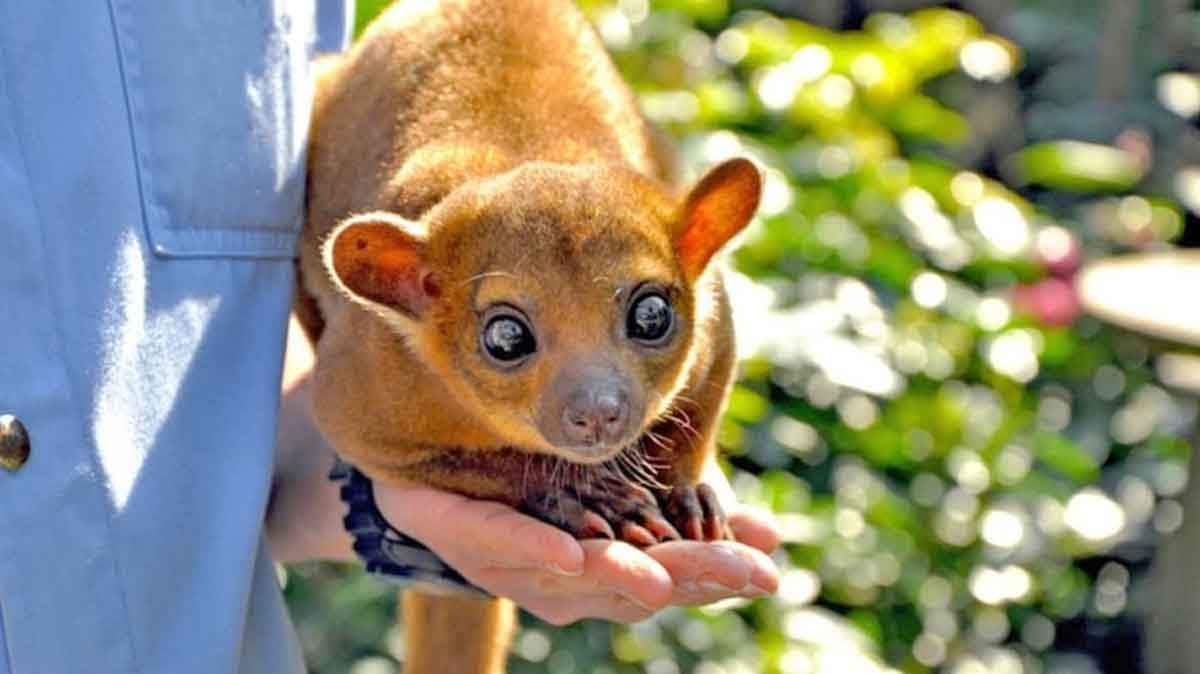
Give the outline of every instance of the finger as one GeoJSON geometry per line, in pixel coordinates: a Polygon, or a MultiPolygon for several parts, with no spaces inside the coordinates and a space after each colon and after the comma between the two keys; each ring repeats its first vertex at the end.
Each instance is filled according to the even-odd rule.
{"type": "Polygon", "coordinates": [[[719,541],[709,544],[684,541],[662,544],[649,549],[647,553],[661,563],[669,572],[683,595],[704,596],[722,595],[729,596],[736,595],[757,596],[774,592],[778,588],[779,572],[773,561],[759,550],[734,542],[719,541]]]}
{"type": "Polygon", "coordinates": [[[584,571],[584,553],[578,542],[565,532],[527,516],[501,503],[471,499],[425,487],[406,487],[381,486],[376,489],[376,499],[385,517],[392,525],[428,545],[433,551],[470,578],[471,572],[487,565],[511,568],[540,568],[567,575],[578,575],[584,571]]]}
{"type": "Polygon", "coordinates": [[[735,593],[749,583],[752,573],[751,563],[730,549],[695,541],[680,541],[661,544],[648,549],[647,553],[661,564],[670,574],[677,587],[683,588],[684,594],[695,594],[705,591],[735,593]]]}
{"type": "MultiPolygon", "coordinates": [[[[664,608],[672,597],[674,586],[667,571],[651,557],[624,543],[593,540],[581,543],[586,551],[585,572],[579,576],[571,577],[525,570],[492,568],[482,570],[475,582],[494,594],[508,597],[534,612],[552,613],[556,602],[568,602],[582,612],[586,602],[601,597],[610,603],[619,597],[648,613],[664,608]]],[[[566,616],[570,621],[583,617],[581,613],[566,616]]],[[[589,611],[602,604],[592,602],[589,611]]],[[[555,622],[541,613],[539,617],[555,622]]]]}
{"type": "MultiPolygon", "coordinates": [[[[585,618],[597,618],[612,621],[627,623],[637,622],[648,618],[653,615],[654,611],[614,592],[605,592],[589,594],[576,594],[568,596],[548,595],[540,595],[524,600],[519,599],[522,586],[528,586],[527,573],[525,577],[515,577],[501,584],[518,590],[518,594],[500,594],[514,599],[520,606],[540,619],[549,623],[560,626],[572,623],[585,618]]],[[[502,573],[514,574],[519,572],[511,570],[501,570],[502,573]]]]}
{"type": "Polygon", "coordinates": [[[780,580],[780,573],[777,565],[771,558],[758,549],[732,541],[717,541],[712,546],[731,551],[747,562],[750,566],[750,576],[748,585],[741,589],[741,593],[753,595],[760,591],[766,594],[772,594],[777,591],[780,580]]]}
{"type": "Polygon", "coordinates": [[[653,615],[655,611],[639,605],[624,597],[617,595],[604,595],[600,596],[588,597],[572,602],[580,613],[582,618],[597,618],[615,622],[630,623],[639,622],[647,619],[653,615]]]}
{"type": "Polygon", "coordinates": [[[773,517],[767,510],[746,506],[742,506],[728,516],[728,524],[733,533],[734,539],[768,554],[774,552],[780,544],[780,534],[773,517]]]}
{"type": "Polygon", "coordinates": [[[585,554],[584,573],[580,579],[562,578],[563,585],[578,587],[590,582],[592,588],[616,594],[649,611],[656,611],[666,606],[671,598],[674,588],[671,574],[657,561],[643,552],[625,543],[592,540],[580,542],[585,554]]]}
{"type": "Polygon", "coordinates": [[[562,626],[587,618],[595,618],[624,623],[638,622],[652,616],[653,612],[630,601],[616,594],[609,593],[598,595],[581,595],[568,598],[558,597],[539,597],[524,603],[517,601],[524,609],[538,618],[553,625],[562,626]]]}

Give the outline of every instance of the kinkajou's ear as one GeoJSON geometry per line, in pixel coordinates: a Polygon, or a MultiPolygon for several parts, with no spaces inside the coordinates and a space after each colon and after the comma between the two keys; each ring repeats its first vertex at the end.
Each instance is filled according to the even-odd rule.
{"type": "Polygon", "coordinates": [[[419,320],[440,291],[438,279],[426,261],[427,241],[420,225],[391,213],[375,212],[352,217],[340,223],[330,234],[323,246],[324,263],[334,280],[350,298],[367,305],[379,305],[394,310],[411,319],[419,320]]]}
{"type": "Polygon", "coordinates": [[[748,159],[736,158],[724,162],[709,171],[690,191],[679,220],[675,226],[674,243],[681,266],[688,279],[693,280],[701,274],[715,253],[748,224],[758,207],[762,189],[762,179],[758,168],[748,159]]]}

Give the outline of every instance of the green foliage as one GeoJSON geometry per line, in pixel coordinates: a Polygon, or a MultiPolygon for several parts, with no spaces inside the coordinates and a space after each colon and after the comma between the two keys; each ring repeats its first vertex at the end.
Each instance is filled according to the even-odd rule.
{"type": "Polygon", "coordinates": [[[356,12],[354,34],[356,36],[360,35],[369,22],[387,7],[392,4],[392,0],[355,0],[355,8],[356,12]]]}
{"type": "MultiPolygon", "coordinates": [[[[1012,84],[1027,56],[1013,41],[990,33],[971,15],[941,8],[870,16],[861,30],[838,32],[718,0],[673,0],[652,5],[582,1],[652,119],[677,137],[690,172],[733,154],[751,155],[767,169],[767,190],[760,217],[732,257],[737,271],[730,279],[745,360],[720,435],[735,486],[744,501],[774,509],[785,533],[783,587],[778,597],[691,610],[675,609],[630,628],[590,622],[558,630],[526,617],[511,663],[512,672],[699,672],[1040,671],[1073,645],[1056,633],[1063,621],[1107,624],[1127,619],[1148,550],[1172,527],[1191,449],[1180,438],[1194,420],[1195,407],[1153,383],[1153,345],[1080,315],[1071,282],[1080,261],[1139,246],[1163,245],[1182,231],[1181,209],[1150,178],[1152,167],[1131,148],[1030,133],[1038,142],[1002,154],[1000,136],[968,103],[1001,90],[1028,104],[1037,94],[1012,84]]],[[[348,568],[311,565],[293,569],[287,591],[314,672],[391,671],[399,630],[390,623],[394,592],[348,568]]],[[[385,3],[360,1],[360,23],[385,3]]]]}
{"type": "Polygon", "coordinates": [[[1029,182],[1057,189],[1081,192],[1124,192],[1135,186],[1142,176],[1142,171],[1135,158],[1127,152],[1111,147],[1074,141],[1061,141],[1030,146],[1014,157],[1014,166],[1029,182]]]}

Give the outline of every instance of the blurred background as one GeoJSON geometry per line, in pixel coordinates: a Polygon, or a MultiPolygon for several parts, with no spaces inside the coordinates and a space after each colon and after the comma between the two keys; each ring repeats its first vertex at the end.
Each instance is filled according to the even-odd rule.
{"type": "MultiPolygon", "coordinates": [[[[763,208],[730,260],[742,359],[741,377],[720,432],[725,462],[742,500],[774,509],[785,533],[783,585],[777,597],[665,613],[634,627],[587,622],[559,629],[523,616],[509,671],[521,673],[780,674],[901,672],[1104,674],[1190,671],[1200,584],[1191,581],[1193,560],[1200,557],[1200,510],[1184,499],[1200,394],[1200,352],[1183,331],[1149,336],[1090,317],[1081,307],[1079,270],[1110,256],[1152,251],[1178,257],[1200,242],[1200,12],[1193,0],[762,0],[584,0],[586,9],[649,116],[678,140],[687,176],[730,154],[752,155],[769,170],[763,208]]],[[[280,569],[288,600],[314,674],[387,674],[400,671],[403,657],[393,589],[346,565],[310,564],[280,569]]],[[[1175,309],[1172,321],[1197,323],[1200,301],[1180,290],[1167,270],[1145,296],[1175,309]]],[[[359,0],[359,27],[387,3],[359,0]]]]}

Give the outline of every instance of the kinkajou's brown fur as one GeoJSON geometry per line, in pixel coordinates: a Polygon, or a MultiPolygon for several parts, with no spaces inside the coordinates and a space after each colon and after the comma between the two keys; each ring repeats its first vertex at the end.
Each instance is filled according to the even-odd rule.
{"type": "MultiPolygon", "coordinates": [[[[708,541],[727,536],[713,492],[700,481],[700,470],[714,451],[714,427],[727,395],[735,362],[728,300],[710,258],[753,217],[761,189],[759,171],[746,159],[727,160],[682,192],[666,182],[649,128],[590,25],[568,0],[405,0],[384,13],[347,55],[323,66],[312,124],[307,221],[302,243],[297,313],[317,347],[313,413],[322,432],[338,453],[379,481],[413,481],[507,504],[582,537],[617,537],[642,546],[677,536],[708,541]]],[[[445,599],[422,594],[405,598],[411,673],[501,671],[512,609],[494,602],[445,599]],[[474,633],[437,636],[447,623],[476,626],[474,633]],[[468,656],[464,638],[488,645],[468,656]]]]}

